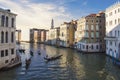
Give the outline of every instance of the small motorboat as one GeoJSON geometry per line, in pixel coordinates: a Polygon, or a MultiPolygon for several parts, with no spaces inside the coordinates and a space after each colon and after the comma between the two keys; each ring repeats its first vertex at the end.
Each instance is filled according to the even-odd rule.
{"type": "Polygon", "coordinates": [[[48,57],[44,57],[44,59],[48,61],[55,60],[60,58],[62,58],[60,57],[64,55],[56,55],[58,56],[48,57]]]}

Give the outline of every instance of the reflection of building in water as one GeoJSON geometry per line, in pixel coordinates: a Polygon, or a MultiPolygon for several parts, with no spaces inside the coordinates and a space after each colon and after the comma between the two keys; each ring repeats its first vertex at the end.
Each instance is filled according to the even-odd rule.
{"type": "Polygon", "coordinates": [[[67,49],[63,50],[65,49],[60,49],[59,52],[63,54],[63,55],[60,60],[60,65],[58,65],[64,69],[62,70],[66,70],[66,73],[68,69],[69,73],[70,74],[71,74],[70,78],[72,78],[72,76],[73,76],[77,77],[75,78],[79,80],[83,79],[84,75],[85,76],[84,66],[81,64],[81,60],[79,59],[79,55],[77,54],[72,54],[75,53],[71,50],[69,49],[65,50],[67,49]]]}
{"type": "Polygon", "coordinates": [[[30,42],[33,43],[44,43],[46,39],[46,31],[48,31],[44,29],[40,29],[32,28],[34,29],[30,29],[30,42]]]}
{"type": "Polygon", "coordinates": [[[16,43],[20,43],[21,39],[21,30],[16,30],[15,34],[16,36],[16,43]]]}
{"type": "Polygon", "coordinates": [[[12,13],[9,9],[7,10],[1,9],[0,7],[0,25],[1,23],[0,28],[0,68],[4,67],[11,63],[14,63],[16,59],[16,43],[15,36],[16,22],[16,14],[12,13]]]}
{"type": "Polygon", "coordinates": [[[44,47],[44,45],[43,45],[42,49],[43,47],[43,51],[45,47],[46,54],[48,54],[48,56],[53,56],[59,53],[56,53],[56,48],[54,47],[48,46],[44,47]]]}
{"type": "Polygon", "coordinates": [[[106,43],[106,54],[113,57],[117,59],[120,59],[120,2],[116,3],[111,6],[107,8],[105,13],[106,15],[106,39],[105,37],[106,43]]]}

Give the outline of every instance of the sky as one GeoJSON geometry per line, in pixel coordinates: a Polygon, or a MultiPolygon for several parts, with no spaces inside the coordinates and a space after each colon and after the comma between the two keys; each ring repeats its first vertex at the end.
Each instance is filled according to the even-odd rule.
{"type": "Polygon", "coordinates": [[[16,21],[16,29],[21,29],[22,31],[22,40],[29,40],[29,29],[33,28],[44,29],[49,29],[51,25],[51,20],[54,19],[54,25],[55,27],[59,27],[63,22],[68,22],[72,20],[76,20],[82,18],[80,17],[85,16],[92,13],[98,13],[99,11],[103,11],[107,8],[112,5],[119,0],[0,0],[0,8],[6,9],[10,9],[13,13],[17,14],[16,21]]]}

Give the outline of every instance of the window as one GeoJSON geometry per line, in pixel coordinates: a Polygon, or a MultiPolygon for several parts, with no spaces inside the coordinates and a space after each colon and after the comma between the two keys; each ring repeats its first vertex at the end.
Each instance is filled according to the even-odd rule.
{"type": "Polygon", "coordinates": [[[64,36],[63,32],[62,31],[62,36],[64,36]]]}
{"type": "Polygon", "coordinates": [[[89,37],[89,35],[87,31],[86,30],[85,37],[89,37]]]}
{"type": "Polygon", "coordinates": [[[14,18],[10,19],[13,20],[11,22],[11,26],[14,27],[14,18]]]}
{"type": "Polygon", "coordinates": [[[115,13],[116,15],[116,11],[115,9],[115,13]]]}
{"type": "Polygon", "coordinates": [[[98,49],[98,45],[96,45],[96,49],[98,49]]]}
{"type": "Polygon", "coordinates": [[[1,53],[1,57],[4,57],[4,50],[2,50],[1,53]]]}
{"type": "Polygon", "coordinates": [[[99,32],[96,32],[96,36],[98,39],[99,35],[99,32]]]}
{"type": "Polygon", "coordinates": [[[6,17],[6,27],[8,27],[8,17],[6,17]]]}
{"type": "Polygon", "coordinates": [[[1,43],[4,43],[4,32],[2,30],[1,35],[1,43]]]}
{"type": "Polygon", "coordinates": [[[5,27],[4,26],[5,22],[5,17],[6,16],[2,15],[1,20],[1,26],[5,27]]]}
{"type": "Polygon", "coordinates": [[[112,31],[110,31],[110,36],[112,36],[112,31]]]}
{"type": "Polygon", "coordinates": [[[115,18],[115,24],[117,24],[117,20],[115,18]]]}
{"type": "Polygon", "coordinates": [[[109,21],[109,25],[111,26],[112,25],[112,21],[109,21]]]}
{"type": "Polygon", "coordinates": [[[13,44],[14,40],[14,33],[12,31],[11,36],[11,41],[13,44]]]}
{"type": "Polygon", "coordinates": [[[98,22],[98,20],[95,21],[98,22]]]}
{"type": "Polygon", "coordinates": [[[93,45],[91,45],[91,49],[93,49],[93,45]]]}
{"type": "Polygon", "coordinates": [[[110,45],[112,46],[112,41],[110,41],[110,45]]]}
{"type": "Polygon", "coordinates": [[[120,9],[118,7],[118,12],[120,12],[120,9]]]}
{"type": "Polygon", "coordinates": [[[115,38],[116,36],[116,29],[115,31],[115,38]]]}
{"type": "Polygon", "coordinates": [[[84,46],[83,44],[83,48],[84,50],[84,46]]]}
{"type": "Polygon", "coordinates": [[[89,30],[88,25],[86,25],[86,29],[84,30],[89,30]]]}
{"type": "Polygon", "coordinates": [[[91,37],[94,37],[94,32],[91,32],[91,37]]]}
{"type": "Polygon", "coordinates": [[[8,56],[8,50],[5,50],[5,56],[8,56]]]}
{"type": "Polygon", "coordinates": [[[120,18],[118,18],[118,24],[120,24],[120,18]]]}
{"type": "Polygon", "coordinates": [[[94,30],[94,26],[92,24],[91,26],[91,30],[94,30]]]}
{"type": "Polygon", "coordinates": [[[111,13],[110,11],[109,16],[112,16],[112,12],[111,13]]]}
{"type": "Polygon", "coordinates": [[[8,60],[5,60],[5,63],[8,63],[8,60]]]}
{"type": "Polygon", "coordinates": [[[96,26],[96,30],[99,30],[99,26],[97,24],[96,26]]]}
{"type": "Polygon", "coordinates": [[[106,39],[106,45],[108,45],[108,41],[106,39]]]}
{"type": "Polygon", "coordinates": [[[115,48],[116,46],[116,40],[115,42],[115,48]]]}
{"type": "Polygon", "coordinates": [[[11,54],[14,54],[14,49],[11,49],[11,54]]]}
{"type": "Polygon", "coordinates": [[[86,45],[86,49],[88,49],[88,45],[86,45]]]}
{"type": "Polygon", "coordinates": [[[5,35],[6,41],[7,44],[8,42],[8,33],[7,31],[5,35]]]}

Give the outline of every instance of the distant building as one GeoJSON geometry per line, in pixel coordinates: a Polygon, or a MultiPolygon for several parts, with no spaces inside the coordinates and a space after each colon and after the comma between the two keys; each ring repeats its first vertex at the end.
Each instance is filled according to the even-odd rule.
{"type": "Polygon", "coordinates": [[[44,43],[46,40],[46,31],[48,30],[40,29],[32,28],[34,29],[30,29],[30,42],[33,43],[44,43]]]}
{"type": "Polygon", "coordinates": [[[21,30],[16,30],[15,34],[16,36],[16,43],[20,43],[21,41],[21,30]]]}
{"type": "Polygon", "coordinates": [[[65,47],[72,47],[74,44],[74,39],[75,33],[74,35],[76,28],[77,22],[72,20],[71,22],[64,22],[64,23],[60,25],[60,37],[59,35],[60,42],[60,46],[65,47]]]}
{"type": "Polygon", "coordinates": [[[77,22],[77,31],[75,33],[75,37],[76,47],[79,51],[88,52],[104,52],[105,50],[105,43],[104,39],[105,35],[105,14],[104,12],[100,12],[97,14],[91,14],[85,17],[80,18],[77,22]]]}
{"type": "Polygon", "coordinates": [[[46,40],[46,34],[47,30],[41,30],[41,41],[39,42],[44,43],[46,40]]]}
{"type": "Polygon", "coordinates": [[[33,43],[37,43],[38,41],[38,29],[34,28],[32,29],[30,29],[30,42],[33,43]]]}
{"type": "Polygon", "coordinates": [[[52,45],[59,45],[57,41],[59,40],[60,27],[58,27],[56,28],[50,29],[49,32],[49,43],[52,45]]]}
{"type": "Polygon", "coordinates": [[[106,44],[106,54],[110,56],[120,60],[120,2],[118,2],[114,4],[106,9],[105,13],[106,17],[106,38],[105,36],[106,44]]]}
{"type": "Polygon", "coordinates": [[[5,10],[0,8],[0,68],[4,67],[11,63],[15,62],[16,58],[16,43],[15,36],[16,22],[16,17],[17,15],[13,13],[9,10],[5,10]]]}

